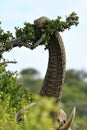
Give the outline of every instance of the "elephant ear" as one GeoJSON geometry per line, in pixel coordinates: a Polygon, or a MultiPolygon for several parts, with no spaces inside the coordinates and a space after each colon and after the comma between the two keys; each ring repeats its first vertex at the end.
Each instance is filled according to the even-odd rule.
{"type": "Polygon", "coordinates": [[[72,112],[69,118],[63,126],[58,129],[61,130],[71,130],[71,128],[69,128],[73,121],[75,117],[76,109],[75,107],[74,107],[72,112]]]}

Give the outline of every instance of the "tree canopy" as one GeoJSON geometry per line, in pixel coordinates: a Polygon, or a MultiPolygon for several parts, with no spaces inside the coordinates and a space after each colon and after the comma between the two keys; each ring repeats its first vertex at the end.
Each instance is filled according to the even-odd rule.
{"type": "MultiPolygon", "coordinates": [[[[25,22],[23,28],[17,27],[15,27],[15,36],[13,36],[13,35],[10,31],[4,32],[4,31],[0,26],[0,53],[2,53],[2,52],[11,50],[13,47],[20,46],[18,47],[24,46],[28,48],[33,49],[37,47],[39,45],[44,45],[46,46],[48,42],[50,35],[51,34],[56,30],[60,32],[62,32],[67,29],[71,29],[69,28],[73,25],[76,25],[77,26],[79,22],[78,21],[79,18],[75,12],[73,12],[68,16],[66,18],[64,22],[60,16],[56,17],[58,18],[54,20],[49,20],[49,19],[45,17],[41,17],[45,19],[43,20],[42,21],[43,25],[39,27],[38,28],[36,23],[34,20],[34,24],[28,23],[30,22],[25,22]]],[[[41,23],[41,19],[40,21],[39,25],[41,23]]]]}

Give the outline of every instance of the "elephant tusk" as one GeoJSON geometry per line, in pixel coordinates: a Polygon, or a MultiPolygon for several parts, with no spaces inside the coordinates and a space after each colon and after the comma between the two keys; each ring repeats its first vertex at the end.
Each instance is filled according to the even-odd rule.
{"type": "Polygon", "coordinates": [[[28,105],[21,109],[17,112],[16,117],[17,122],[19,122],[21,119],[22,113],[26,110],[30,109],[32,106],[36,104],[37,103],[32,103],[28,105]]]}

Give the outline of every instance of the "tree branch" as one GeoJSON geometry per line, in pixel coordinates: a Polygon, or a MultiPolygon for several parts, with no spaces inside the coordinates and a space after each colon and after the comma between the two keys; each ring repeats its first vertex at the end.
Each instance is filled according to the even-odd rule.
{"type": "Polygon", "coordinates": [[[9,64],[7,63],[12,63],[16,64],[18,62],[16,61],[2,61],[4,62],[0,62],[0,65],[9,64]]]}
{"type": "Polygon", "coordinates": [[[33,45],[33,48],[37,47],[44,39],[46,35],[47,34],[43,34],[39,40],[33,45]]]}
{"type": "MultiPolygon", "coordinates": [[[[18,47],[16,46],[20,47],[24,46],[32,50],[33,49],[37,47],[44,39],[45,38],[45,34],[43,34],[39,40],[35,43],[31,45],[30,43],[23,43],[21,39],[19,38],[13,39],[8,42],[11,43],[13,47],[18,47]]],[[[3,49],[4,49],[4,48],[3,47],[3,49]]]]}

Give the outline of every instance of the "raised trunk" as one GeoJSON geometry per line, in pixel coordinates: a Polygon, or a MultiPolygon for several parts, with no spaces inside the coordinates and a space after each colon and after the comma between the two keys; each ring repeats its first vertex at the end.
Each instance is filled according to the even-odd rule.
{"type": "Polygon", "coordinates": [[[41,96],[56,97],[57,101],[60,101],[62,92],[62,87],[64,83],[65,75],[65,63],[66,65],[65,50],[64,45],[61,37],[59,33],[60,32],[55,31],[54,34],[51,35],[48,45],[49,55],[49,59],[47,71],[44,79],[42,88],[40,94],[41,96]]]}

